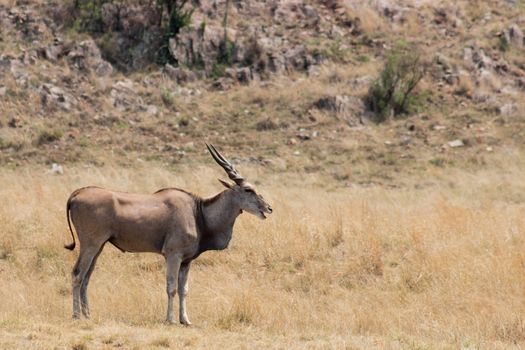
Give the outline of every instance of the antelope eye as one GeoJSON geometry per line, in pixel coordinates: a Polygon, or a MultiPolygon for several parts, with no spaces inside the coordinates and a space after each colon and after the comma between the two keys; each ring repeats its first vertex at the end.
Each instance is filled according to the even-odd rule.
{"type": "Polygon", "coordinates": [[[254,193],[256,192],[252,189],[246,188],[248,189],[243,190],[246,192],[250,193],[254,193]]]}

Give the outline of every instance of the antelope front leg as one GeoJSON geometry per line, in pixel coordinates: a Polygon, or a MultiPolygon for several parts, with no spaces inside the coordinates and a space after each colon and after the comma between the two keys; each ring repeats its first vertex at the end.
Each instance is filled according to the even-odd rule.
{"type": "Polygon", "coordinates": [[[179,275],[178,287],[179,301],[179,320],[181,324],[188,325],[192,325],[188,318],[186,310],[186,300],[185,300],[188,290],[188,278],[190,265],[190,261],[185,263],[182,263],[180,268],[179,275]]]}
{"type": "Polygon", "coordinates": [[[179,255],[169,255],[166,257],[167,269],[167,291],[168,297],[167,320],[168,323],[174,323],[173,316],[173,299],[178,287],[179,272],[182,260],[179,255]]]}

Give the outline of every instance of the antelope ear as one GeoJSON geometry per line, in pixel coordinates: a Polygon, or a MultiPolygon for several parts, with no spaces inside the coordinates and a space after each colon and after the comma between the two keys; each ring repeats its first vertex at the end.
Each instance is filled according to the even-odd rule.
{"type": "Polygon", "coordinates": [[[231,189],[234,186],[225,181],[221,179],[218,179],[218,180],[221,184],[227,188],[231,189]]]}

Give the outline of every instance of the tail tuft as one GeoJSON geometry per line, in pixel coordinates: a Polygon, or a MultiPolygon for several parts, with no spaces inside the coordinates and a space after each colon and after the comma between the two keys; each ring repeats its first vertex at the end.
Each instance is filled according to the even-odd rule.
{"type": "Polygon", "coordinates": [[[76,190],[70,197],[67,202],[66,210],[66,214],[68,225],[73,241],[71,244],[68,244],[64,245],[64,248],[73,251],[76,245],[75,237],[71,226],[70,216],[70,212],[73,198],[75,197],[78,192],[76,190]]]}

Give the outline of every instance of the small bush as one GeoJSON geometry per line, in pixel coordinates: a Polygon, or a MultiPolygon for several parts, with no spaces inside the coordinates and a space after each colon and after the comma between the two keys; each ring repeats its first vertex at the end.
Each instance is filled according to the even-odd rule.
{"type": "Polygon", "coordinates": [[[455,94],[466,97],[471,98],[475,88],[474,84],[469,76],[465,74],[466,75],[459,75],[459,80],[457,86],[457,87],[454,92],[455,94]]]}
{"type": "Polygon", "coordinates": [[[44,129],[39,132],[36,142],[38,147],[39,146],[57,141],[61,138],[63,134],[62,131],[56,130],[52,130],[44,129]]]}
{"type": "Polygon", "coordinates": [[[17,134],[8,134],[4,137],[0,137],[0,150],[9,149],[11,149],[15,151],[19,151],[24,148],[27,144],[27,143],[23,135],[17,134]]]}
{"type": "Polygon", "coordinates": [[[130,127],[130,123],[129,125],[125,120],[118,120],[115,124],[115,126],[119,129],[128,129],[130,127]]]}
{"type": "Polygon", "coordinates": [[[171,341],[167,338],[160,338],[155,340],[150,344],[157,347],[169,348],[171,347],[170,342],[171,341]]]}
{"type": "Polygon", "coordinates": [[[264,50],[259,44],[256,36],[252,36],[247,39],[247,41],[245,46],[246,50],[243,65],[246,66],[252,66],[256,64],[262,60],[264,52],[264,50]]]}
{"type": "Polygon", "coordinates": [[[256,130],[259,131],[275,130],[279,128],[279,126],[277,122],[272,119],[268,117],[256,123],[256,130]]]}
{"type": "Polygon", "coordinates": [[[84,341],[80,341],[82,342],[78,342],[72,345],[71,348],[74,350],[87,350],[88,348],[88,347],[84,341]]]}
{"type": "Polygon", "coordinates": [[[373,81],[365,98],[365,103],[370,110],[374,112],[376,122],[380,122],[384,121],[391,116],[395,117],[401,114],[411,113],[418,104],[419,97],[415,92],[416,87],[423,77],[425,73],[426,67],[421,61],[420,55],[416,50],[405,48],[395,50],[387,56],[387,60],[383,69],[380,74],[379,78],[373,81]]]}
{"type": "Polygon", "coordinates": [[[226,312],[218,321],[218,326],[223,329],[228,330],[233,330],[243,326],[249,326],[257,324],[258,320],[260,320],[262,315],[261,312],[260,301],[254,295],[246,293],[238,296],[234,300],[230,310],[226,312]]]}
{"type": "Polygon", "coordinates": [[[164,33],[161,46],[158,53],[157,60],[159,64],[163,65],[167,63],[176,63],[171,55],[169,51],[169,40],[172,38],[177,36],[181,29],[190,25],[192,16],[195,9],[192,5],[189,9],[185,8],[189,0],[160,0],[159,3],[166,8],[166,12],[168,17],[167,24],[164,29],[164,33]]]}
{"type": "Polygon", "coordinates": [[[213,79],[217,79],[222,77],[225,75],[226,69],[229,67],[225,64],[221,63],[215,63],[212,67],[212,69],[210,73],[210,77],[213,79]]]}
{"type": "Polygon", "coordinates": [[[429,160],[429,163],[437,167],[441,167],[445,166],[446,162],[447,161],[443,158],[437,157],[429,160]]]}
{"type": "Polygon", "coordinates": [[[1,244],[0,245],[0,260],[4,260],[9,259],[13,257],[14,249],[12,243],[7,241],[1,244]]]}
{"type": "Polygon", "coordinates": [[[217,59],[217,63],[222,65],[226,65],[229,66],[233,64],[233,59],[235,51],[235,44],[228,39],[226,37],[221,43],[219,49],[219,53],[217,59]]]}
{"type": "Polygon", "coordinates": [[[499,50],[502,52],[506,52],[509,51],[510,47],[510,46],[509,42],[505,36],[506,35],[503,35],[499,36],[497,45],[499,50]]]}
{"type": "Polygon", "coordinates": [[[365,63],[370,61],[370,57],[366,55],[360,55],[356,57],[356,59],[358,62],[365,63]]]}
{"type": "Polygon", "coordinates": [[[348,54],[348,49],[346,49],[342,42],[339,39],[334,41],[329,44],[326,53],[327,57],[335,61],[336,62],[345,62],[348,54]]]}
{"type": "Polygon", "coordinates": [[[172,107],[174,104],[174,99],[173,95],[169,90],[165,89],[162,91],[161,97],[164,104],[168,107],[172,107]]]}
{"type": "Polygon", "coordinates": [[[73,27],[81,31],[85,31],[93,33],[102,33],[104,30],[104,25],[102,17],[102,8],[104,4],[110,2],[109,0],[90,0],[84,1],[74,0],[74,9],[76,12],[76,20],[73,24],[73,27]]]}

